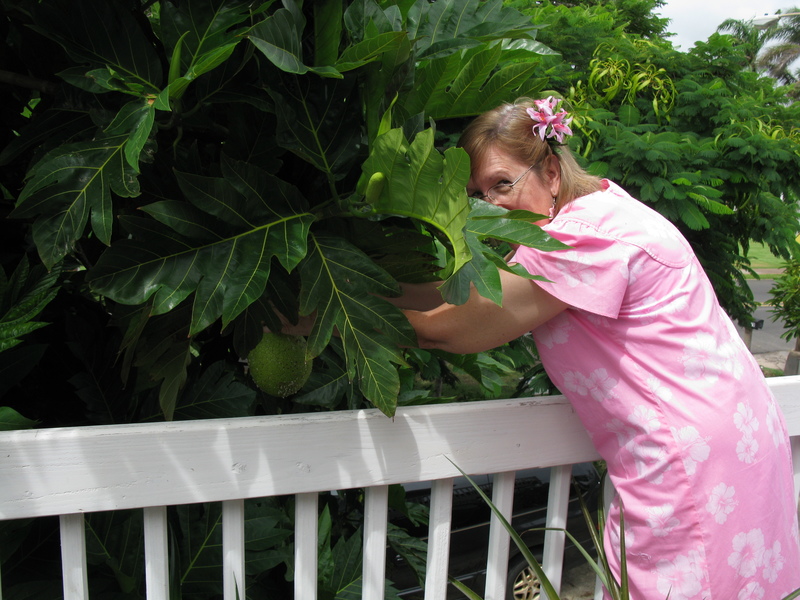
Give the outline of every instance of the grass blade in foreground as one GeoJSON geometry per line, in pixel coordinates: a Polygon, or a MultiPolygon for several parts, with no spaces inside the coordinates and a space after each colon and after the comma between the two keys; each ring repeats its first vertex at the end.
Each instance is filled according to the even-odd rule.
{"type": "Polygon", "coordinates": [[[536,559],[533,555],[530,550],[505,517],[496,507],[488,497],[462,469],[448,459],[469,482],[491,509],[493,513],[500,521],[525,558],[540,580],[542,589],[550,600],[559,600],[558,595],[536,559]]]}
{"type": "Polygon", "coordinates": [[[447,580],[455,587],[460,591],[470,600],[484,600],[477,593],[472,590],[462,582],[454,578],[451,577],[447,580]]]}

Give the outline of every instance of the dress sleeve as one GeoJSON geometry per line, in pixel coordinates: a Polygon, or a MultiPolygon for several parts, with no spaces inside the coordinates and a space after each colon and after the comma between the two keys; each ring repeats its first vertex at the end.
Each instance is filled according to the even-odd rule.
{"type": "Polygon", "coordinates": [[[544,290],[573,307],[605,317],[617,318],[628,286],[632,256],[632,248],[623,242],[603,234],[585,223],[566,220],[560,223],[554,222],[544,228],[551,236],[570,246],[570,250],[544,251],[527,247],[519,247],[513,260],[519,263],[531,274],[546,277],[549,281],[534,281],[544,290]]]}

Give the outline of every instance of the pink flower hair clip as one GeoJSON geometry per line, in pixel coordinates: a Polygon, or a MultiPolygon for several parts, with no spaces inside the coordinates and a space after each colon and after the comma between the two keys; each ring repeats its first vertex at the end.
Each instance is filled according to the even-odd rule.
{"type": "Polygon", "coordinates": [[[565,135],[572,135],[572,131],[569,126],[573,117],[569,116],[566,110],[562,110],[555,112],[557,107],[561,100],[550,96],[545,99],[534,100],[534,104],[536,108],[526,108],[528,114],[535,122],[532,128],[533,133],[538,135],[543,140],[555,137],[558,143],[562,145],[565,135]]]}

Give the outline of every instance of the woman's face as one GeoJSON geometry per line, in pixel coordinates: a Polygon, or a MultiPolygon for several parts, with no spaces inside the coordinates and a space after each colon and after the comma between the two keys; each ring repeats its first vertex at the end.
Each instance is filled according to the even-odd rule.
{"type": "Polygon", "coordinates": [[[471,196],[480,198],[509,210],[522,209],[547,216],[553,204],[553,197],[557,195],[560,182],[560,175],[555,157],[550,157],[551,161],[541,176],[529,165],[495,148],[489,148],[479,163],[475,164],[467,188],[467,193],[471,196]]]}

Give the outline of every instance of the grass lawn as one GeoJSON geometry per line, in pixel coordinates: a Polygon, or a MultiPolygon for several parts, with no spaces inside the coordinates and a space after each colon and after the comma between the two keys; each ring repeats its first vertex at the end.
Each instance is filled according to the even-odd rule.
{"type": "MultiPolygon", "coordinates": [[[[784,260],[773,255],[765,245],[758,243],[752,243],[749,248],[748,257],[751,262],[751,267],[756,270],[763,269],[779,269],[784,267],[784,260]]],[[[770,277],[767,275],[762,275],[762,280],[770,277]]]]}

